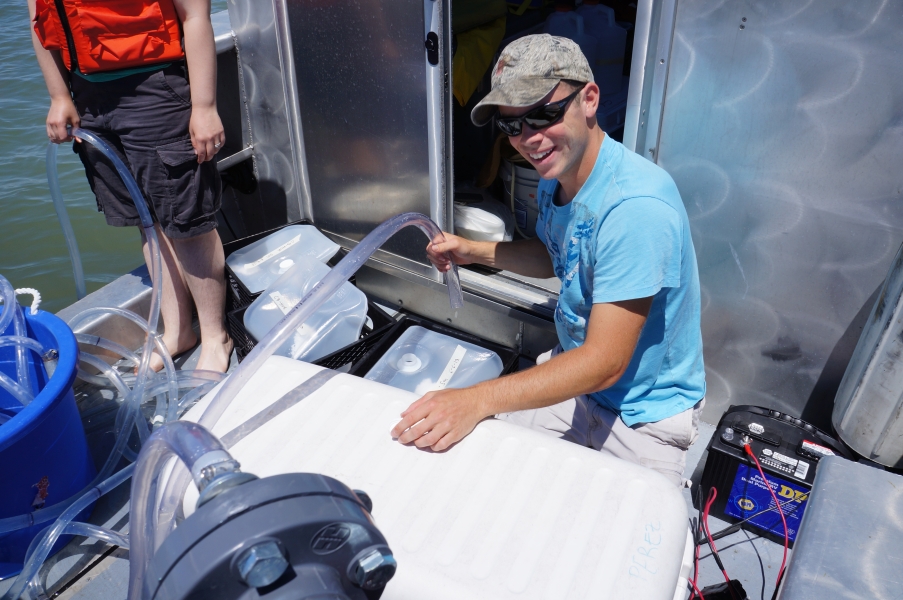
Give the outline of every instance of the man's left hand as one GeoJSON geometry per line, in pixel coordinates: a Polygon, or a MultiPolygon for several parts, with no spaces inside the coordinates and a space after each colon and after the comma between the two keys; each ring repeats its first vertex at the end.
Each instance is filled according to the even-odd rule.
{"type": "Polygon", "coordinates": [[[189,128],[192,144],[197,155],[198,164],[212,159],[225,142],[224,128],[215,106],[203,108],[193,106],[190,121],[189,128]]]}
{"type": "Polygon", "coordinates": [[[479,422],[490,415],[486,414],[482,395],[478,388],[450,389],[430,392],[412,404],[401,414],[402,420],[391,430],[391,435],[403,444],[413,444],[420,448],[429,448],[436,452],[445,450],[468,435],[479,422]]]}

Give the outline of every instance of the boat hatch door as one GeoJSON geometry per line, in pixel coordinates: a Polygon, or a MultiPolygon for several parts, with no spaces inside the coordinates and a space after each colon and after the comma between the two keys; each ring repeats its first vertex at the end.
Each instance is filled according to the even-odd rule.
{"type": "MultiPolygon", "coordinates": [[[[428,0],[377,0],[373,2],[289,2],[285,6],[293,72],[309,204],[307,217],[342,246],[352,246],[384,220],[400,213],[414,211],[429,215],[441,228],[447,229],[444,111],[445,35],[441,34],[447,2],[428,0]]],[[[415,228],[406,228],[392,238],[374,258],[441,282],[442,278],[425,257],[426,237],[415,228]]]]}

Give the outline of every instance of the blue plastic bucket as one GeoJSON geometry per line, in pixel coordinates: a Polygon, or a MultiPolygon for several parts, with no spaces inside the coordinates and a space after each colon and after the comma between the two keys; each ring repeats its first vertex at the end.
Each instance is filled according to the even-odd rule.
{"type": "MultiPolygon", "coordinates": [[[[42,507],[49,507],[76,494],[92,481],[96,472],[87,444],[72,388],[76,374],[78,347],[73,333],[66,323],[51,313],[39,311],[35,316],[25,309],[28,336],[37,340],[47,349],[56,349],[59,354],[57,367],[49,381],[43,362],[32,350],[28,354],[32,376],[41,389],[32,402],[24,407],[0,387],[0,410],[15,415],[0,427],[0,519],[30,513],[42,507]]],[[[52,521],[9,533],[0,533],[0,579],[12,576],[21,571],[27,549],[32,539],[52,521]]],[[[15,347],[2,347],[0,351],[0,370],[16,379],[15,347]]],[[[68,536],[54,546],[54,552],[68,542],[68,536]]],[[[12,323],[4,334],[13,334],[12,323]]]]}

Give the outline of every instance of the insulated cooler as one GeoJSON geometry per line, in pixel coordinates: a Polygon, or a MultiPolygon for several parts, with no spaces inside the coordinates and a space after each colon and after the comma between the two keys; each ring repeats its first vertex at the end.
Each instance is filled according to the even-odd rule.
{"type": "MultiPolygon", "coordinates": [[[[517,600],[609,598],[668,600],[685,597],[692,558],[686,504],[679,489],[655,471],[513,424],[492,419],[479,423],[471,434],[445,452],[434,453],[398,443],[389,436],[400,415],[419,396],[392,387],[277,356],[268,359],[235,398],[211,432],[223,439],[231,439],[230,430],[242,435],[229,449],[245,470],[262,478],[282,473],[304,472],[325,474],[366,493],[373,499],[372,518],[392,549],[399,568],[383,594],[382,600],[517,600]],[[253,416],[252,427],[241,425],[253,416]]],[[[184,417],[196,421],[217,393],[216,388],[184,417]]],[[[190,485],[182,505],[187,516],[194,511],[198,491],[190,485]]]]}

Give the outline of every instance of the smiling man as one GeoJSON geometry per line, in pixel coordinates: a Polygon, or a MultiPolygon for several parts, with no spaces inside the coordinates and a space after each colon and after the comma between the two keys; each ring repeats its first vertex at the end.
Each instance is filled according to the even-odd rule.
{"type": "Polygon", "coordinates": [[[402,442],[442,451],[469,434],[480,420],[495,416],[652,468],[681,486],[687,448],[695,441],[705,390],[700,323],[700,296],[697,266],[687,215],[674,182],[666,172],[605,135],[595,119],[600,96],[587,61],[576,44],[564,38],[537,35],[520,38],[504,49],[493,71],[491,92],[473,109],[472,120],[478,127],[493,121],[543,178],[538,188],[539,210],[536,238],[511,242],[474,242],[453,235],[426,248],[431,261],[443,272],[450,268],[444,253],[449,252],[457,264],[478,263],[532,277],[558,277],[562,283],[555,319],[560,345],[537,360],[537,367],[468,388],[430,392],[409,407],[391,433],[402,442]]]}

